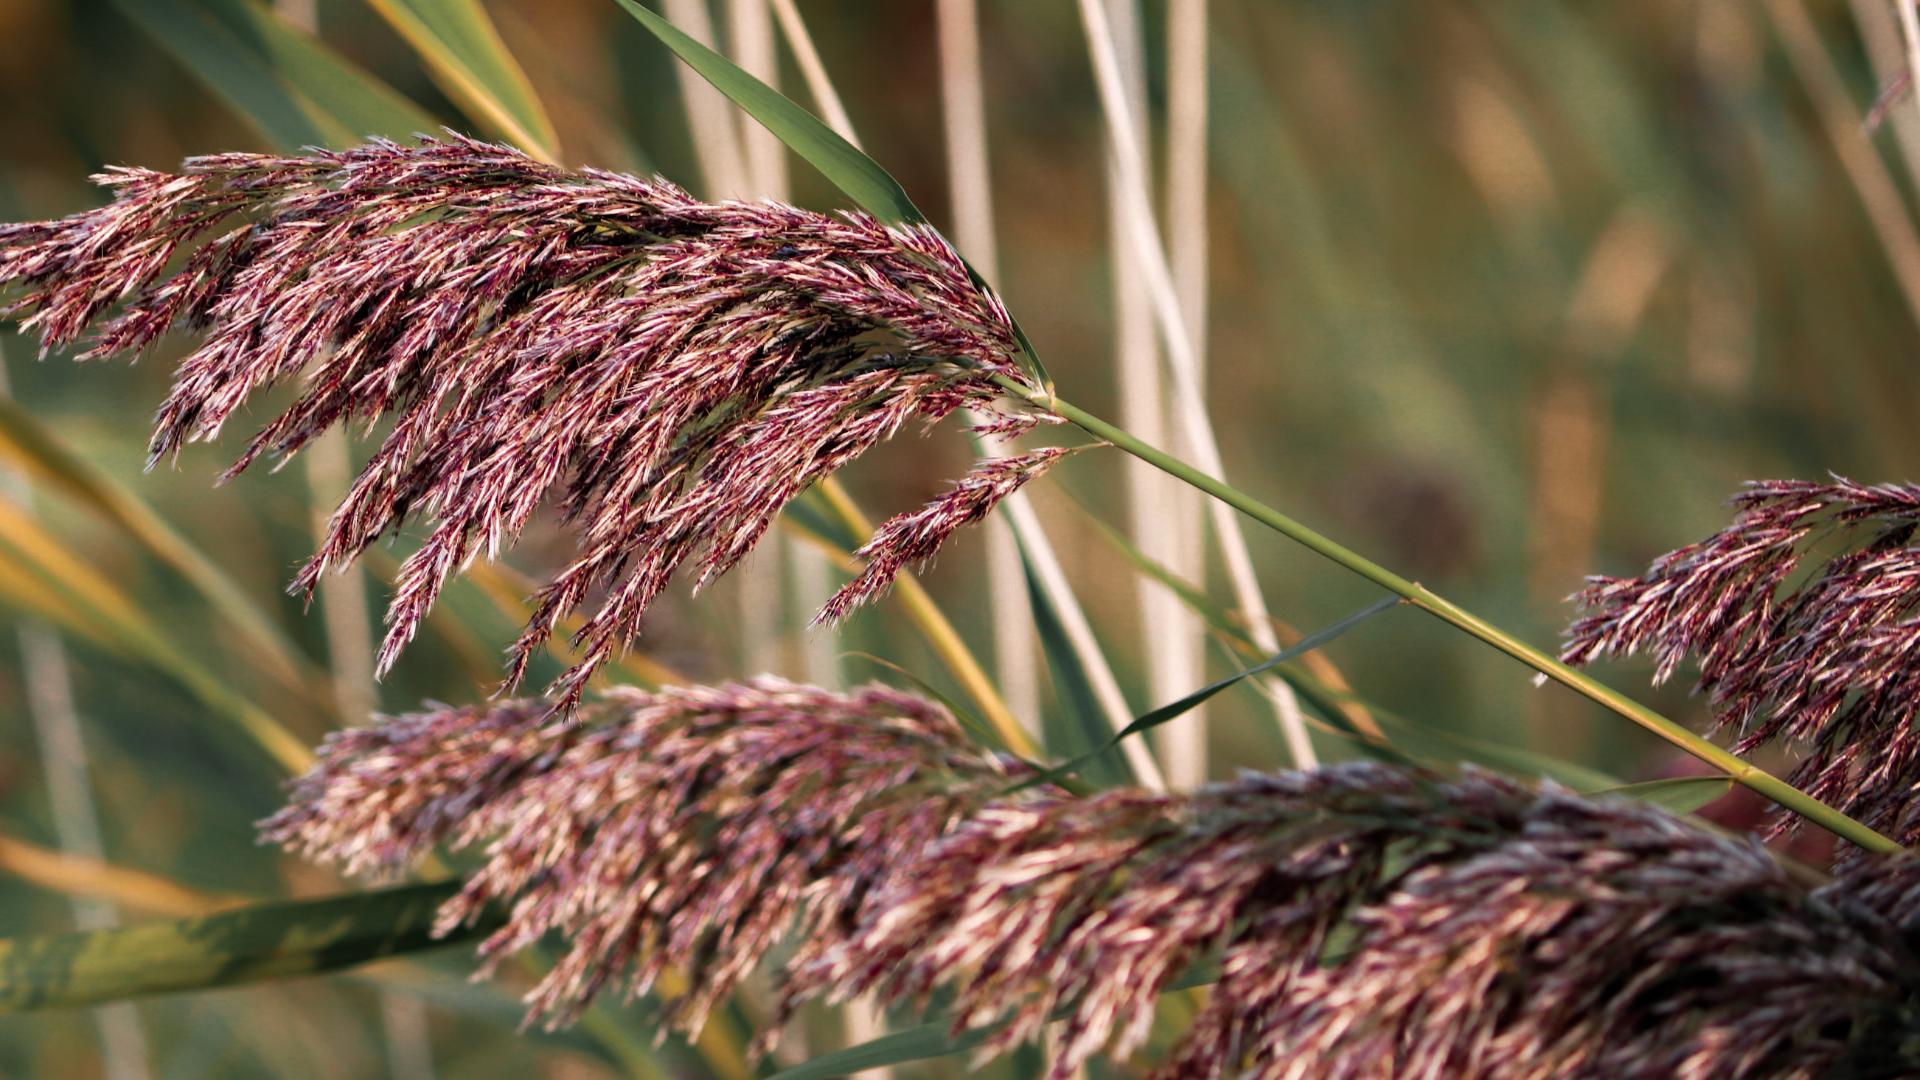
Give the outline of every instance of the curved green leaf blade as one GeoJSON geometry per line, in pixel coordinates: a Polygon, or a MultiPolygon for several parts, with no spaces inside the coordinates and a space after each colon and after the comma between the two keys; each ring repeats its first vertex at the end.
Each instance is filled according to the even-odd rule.
{"type": "Polygon", "coordinates": [[[1691,814],[1712,803],[1733,790],[1734,782],[1727,776],[1696,776],[1664,779],[1607,787],[1589,791],[1590,795],[1627,797],[1650,803],[1677,814],[1691,814]]]}
{"type": "Polygon", "coordinates": [[[492,21],[477,0],[368,0],[369,4],[403,36],[463,110],[511,142],[550,161],[557,157],[559,143],[551,122],[525,74],[506,47],[492,21]]]}
{"type": "Polygon", "coordinates": [[[1366,621],[1398,606],[1403,602],[1398,596],[1389,595],[1315,632],[1257,664],[1209,684],[1177,700],[1143,714],[1114,734],[1097,750],[1064,763],[1032,782],[1050,782],[1080,769],[1104,754],[1113,751],[1125,739],[1172,721],[1217,694],[1248,678],[1260,675],[1283,663],[1318,649],[1366,621]]]}
{"type": "Polygon", "coordinates": [[[312,145],[345,146],[377,134],[398,137],[438,128],[438,123],[418,106],[310,36],[291,27],[249,0],[114,0],[120,11],[159,41],[212,90],[283,150],[312,145]]]}
{"type": "MultiPolygon", "coordinates": [[[[867,1069],[910,1063],[968,1051],[978,1047],[996,1032],[997,1027],[974,1028],[954,1035],[952,1021],[938,1020],[876,1038],[854,1046],[831,1052],[773,1074],[770,1080],[833,1080],[867,1069]]],[[[1218,980],[1219,972],[1211,965],[1201,965],[1166,984],[1161,992],[1169,993],[1210,984],[1218,980]]],[[[1055,1019],[1063,1019],[1070,1011],[1064,1008],[1055,1014],[1055,1019]]]]}
{"type": "Polygon", "coordinates": [[[1177,700],[1140,716],[1112,738],[1114,744],[1125,738],[1164,724],[1191,710],[1211,697],[1247,678],[1261,674],[1287,661],[1306,654],[1328,643],[1362,623],[1403,603],[1399,596],[1389,595],[1309,635],[1258,664],[1216,681],[1177,700]]]}
{"type": "Polygon", "coordinates": [[[976,1029],[954,1036],[948,1023],[929,1023],[885,1035],[851,1047],[821,1055],[801,1064],[775,1073],[771,1080],[828,1080],[855,1075],[861,1071],[926,1060],[968,1051],[985,1042],[992,1034],[992,1029],[976,1029]]]}
{"type": "Polygon", "coordinates": [[[751,115],[863,208],[890,224],[921,224],[927,222],[898,181],[874,160],[832,130],[810,112],[685,33],[663,17],[632,0],[617,0],[624,9],[694,70],[751,115]]]}
{"type": "Polygon", "coordinates": [[[1624,786],[1623,781],[1606,772],[1548,754],[1494,740],[1477,738],[1406,719],[1375,705],[1369,705],[1373,718],[1391,738],[1391,750],[1341,732],[1359,751],[1394,762],[1440,767],[1466,761],[1516,776],[1546,778],[1578,791],[1588,792],[1624,786]]]}
{"type": "Polygon", "coordinates": [[[105,930],[0,940],[0,1012],[86,1005],[148,994],[210,989],[265,979],[315,974],[467,940],[492,929],[485,923],[436,938],[430,934],[436,910],[459,886],[451,882],[419,885],[312,900],[273,902],[184,920],[137,924],[105,930]]]}
{"type": "Polygon", "coordinates": [[[1020,545],[1039,643],[1065,716],[1044,716],[1045,744],[1050,752],[1073,755],[1069,764],[1053,769],[1049,775],[1076,772],[1104,788],[1136,784],[1138,780],[1126,758],[1107,740],[1111,728],[1102,718],[1104,714],[1085,666],[1068,638],[1054,601],[1040,584],[1025,544],[1020,545]]]}

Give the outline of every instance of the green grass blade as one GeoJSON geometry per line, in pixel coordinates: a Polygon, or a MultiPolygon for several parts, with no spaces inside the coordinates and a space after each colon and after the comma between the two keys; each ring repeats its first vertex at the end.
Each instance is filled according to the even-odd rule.
{"type": "Polygon", "coordinates": [[[633,0],[617,0],[620,6],[694,70],[753,117],[864,209],[891,224],[919,224],[927,222],[899,182],[873,159],[847,141],[810,112],[678,29],[668,20],[633,0]]]}
{"type": "Polygon", "coordinates": [[[1172,721],[1217,694],[1248,678],[1262,674],[1285,662],[1306,654],[1328,643],[1368,620],[1400,605],[1403,601],[1398,596],[1387,596],[1309,635],[1258,664],[1216,681],[1177,700],[1142,715],[1113,736],[1112,744],[1172,721]]]}
{"type": "Polygon", "coordinates": [[[1606,772],[1548,754],[1490,739],[1467,736],[1410,720],[1375,706],[1370,706],[1373,718],[1391,739],[1390,748],[1379,748],[1362,739],[1347,735],[1358,750],[1398,763],[1408,762],[1431,768],[1442,768],[1466,761],[1512,775],[1550,779],[1578,791],[1595,791],[1626,786],[1621,779],[1606,772]]]}
{"type": "Polygon", "coordinates": [[[79,1006],[157,993],[213,989],[257,980],[316,974],[468,940],[491,929],[486,925],[460,928],[442,939],[430,935],[436,909],[459,888],[456,883],[436,883],[309,900],[273,902],[177,921],[142,923],[112,929],[0,940],[0,1012],[79,1006]]]}
{"type": "Polygon", "coordinates": [[[1302,638],[1298,642],[1255,665],[1218,680],[1175,701],[1143,714],[1114,734],[1098,750],[1060,765],[1038,780],[1054,781],[1117,749],[1122,740],[1163,725],[1190,711],[1215,695],[1249,678],[1263,674],[1283,663],[1304,655],[1328,643],[1368,620],[1398,606],[1402,601],[1398,597],[1388,596],[1332,624],[1302,638]]]}
{"type": "Polygon", "coordinates": [[[1728,794],[1733,789],[1733,780],[1724,776],[1698,776],[1663,779],[1596,789],[1586,793],[1595,796],[1621,796],[1654,804],[1676,814],[1690,814],[1728,794]]]}
{"type": "Polygon", "coordinates": [[[983,1043],[992,1035],[992,1029],[976,1029],[953,1035],[949,1023],[937,1022],[920,1025],[813,1058],[801,1064],[775,1073],[770,1080],[835,1080],[867,1070],[917,1062],[969,1051],[983,1043]]]}
{"type": "Polygon", "coordinates": [[[120,11],[159,41],[214,92],[283,150],[312,145],[341,146],[359,142],[372,135],[404,136],[440,126],[430,115],[364,70],[247,0],[114,0],[120,11]]]}
{"type": "MultiPolygon", "coordinates": [[[[768,1080],[835,1080],[868,1069],[916,1062],[969,1051],[981,1045],[997,1031],[997,1026],[977,1028],[954,1034],[952,1021],[941,1019],[888,1034],[860,1044],[825,1054],[798,1065],[774,1073],[768,1080]]],[[[1212,966],[1202,965],[1168,983],[1161,992],[1170,993],[1206,985],[1218,981],[1219,973],[1212,966]]],[[[1055,1013],[1055,1019],[1064,1019],[1069,1013],[1068,1008],[1055,1013]]]]}
{"type": "Polygon", "coordinates": [[[1022,553],[1039,641],[1063,714],[1044,717],[1045,743],[1050,752],[1071,756],[1079,774],[1105,788],[1136,784],[1139,780],[1123,755],[1107,741],[1112,730],[1092,686],[1091,679],[1066,634],[1058,612],[1047,592],[1040,584],[1023,544],[1022,553]]]}
{"type": "Polygon", "coordinates": [[[407,41],[458,105],[493,132],[547,161],[557,160],[558,142],[555,130],[523,70],[514,59],[478,0],[368,0],[369,4],[407,41]]]}

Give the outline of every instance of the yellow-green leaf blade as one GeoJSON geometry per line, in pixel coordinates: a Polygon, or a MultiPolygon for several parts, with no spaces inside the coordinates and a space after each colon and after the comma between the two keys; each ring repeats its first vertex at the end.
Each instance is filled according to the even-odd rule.
{"type": "Polygon", "coordinates": [[[34,612],[52,618],[81,636],[101,639],[112,648],[136,658],[173,678],[217,715],[229,721],[264,750],[289,773],[302,772],[313,760],[305,743],[274,718],[227,687],[227,681],[180,650],[170,634],[146,614],[142,607],[96,568],[74,556],[65,545],[17,507],[0,500],[0,567],[18,566],[57,601],[34,612]]]}
{"type": "Polygon", "coordinates": [[[918,224],[927,221],[896,179],[874,160],[836,133],[812,113],[674,26],[670,21],[632,0],[616,0],[629,14],[706,80],[752,116],[863,208],[883,221],[895,224],[918,224]]]}
{"type": "Polygon", "coordinates": [[[1691,814],[1727,795],[1733,788],[1733,779],[1723,776],[1695,776],[1662,779],[1607,787],[1587,792],[1592,795],[1626,797],[1653,804],[1676,814],[1691,814]]]}
{"type": "Polygon", "coordinates": [[[210,989],[266,979],[316,974],[469,939],[489,929],[486,925],[459,928],[442,939],[431,936],[435,910],[458,889],[457,883],[436,883],[309,900],[273,902],[177,921],[140,923],[111,929],[0,940],[0,1012],[86,1005],[157,993],[210,989]]]}
{"type": "Polygon", "coordinates": [[[507,140],[549,161],[558,158],[557,135],[527,76],[509,52],[488,15],[476,0],[367,0],[411,46],[462,109],[507,140]]]}

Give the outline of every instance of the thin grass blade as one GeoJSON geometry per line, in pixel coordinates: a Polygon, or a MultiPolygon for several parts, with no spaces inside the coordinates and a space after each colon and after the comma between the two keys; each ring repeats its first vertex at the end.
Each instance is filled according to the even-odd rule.
{"type": "Polygon", "coordinates": [[[667,19],[632,0],[617,0],[622,8],[694,70],[781,139],[788,146],[868,212],[891,224],[918,224],[927,221],[897,180],[875,161],[839,135],[810,112],[680,30],[667,19]]]}
{"type": "Polygon", "coordinates": [[[1113,737],[1114,744],[1130,736],[1165,724],[1193,709],[1208,699],[1250,677],[1262,674],[1285,662],[1306,654],[1336,639],[1366,621],[1404,603],[1398,596],[1387,596],[1303,638],[1295,644],[1274,654],[1259,664],[1218,680],[1175,701],[1155,709],[1139,717],[1113,737]]]}
{"type": "Polygon", "coordinates": [[[1733,780],[1723,776],[1702,776],[1663,779],[1588,790],[1590,795],[1621,796],[1651,803],[1678,814],[1690,814],[1708,805],[1729,793],[1733,787],[1733,780]]]}
{"type": "Polygon", "coordinates": [[[1045,717],[1046,746],[1054,752],[1072,754],[1075,771],[1103,788],[1137,783],[1135,769],[1118,748],[1108,742],[1113,729],[1103,718],[1106,714],[1077,650],[1072,646],[1059,613],[1047,591],[1040,586],[1029,555],[1022,551],[1039,640],[1062,709],[1060,714],[1045,717]]]}
{"type": "Polygon", "coordinates": [[[436,79],[462,109],[501,136],[548,161],[556,161],[559,147],[555,130],[526,75],[504,45],[495,26],[477,0],[368,0],[369,5],[392,25],[424,61],[436,79]]]}
{"type": "Polygon", "coordinates": [[[1086,765],[1119,748],[1126,739],[1161,726],[1185,714],[1217,694],[1249,678],[1259,675],[1321,647],[1368,620],[1400,605],[1403,601],[1398,596],[1387,596],[1302,639],[1294,645],[1275,654],[1258,664],[1216,681],[1181,698],[1142,715],[1113,735],[1097,750],[1059,766],[1048,774],[1048,779],[1078,771],[1086,765]]]}

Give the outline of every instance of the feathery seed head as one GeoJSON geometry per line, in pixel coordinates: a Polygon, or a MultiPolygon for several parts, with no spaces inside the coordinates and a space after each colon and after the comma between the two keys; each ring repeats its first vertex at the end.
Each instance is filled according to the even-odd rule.
{"type": "Polygon", "coordinates": [[[1920,687],[1920,548],[1911,541],[1920,517],[1920,487],[1900,484],[1863,485],[1837,477],[1828,483],[1774,481],[1750,483],[1737,500],[1734,523],[1705,540],[1664,554],[1639,578],[1594,577],[1576,599],[1588,612],[1571,626],[1562,658],[1570,664],[1645,651],[1657,661],[1656,682],[1667,679],[1687,655],[1695,656],[1718,726],[1739,732],[1739,754],[1779,741],[1804,748],[1805,755],[1792,780],[1801,789],[1909,845],[1920,839],[1920,800],[1913,795],[1913,778],[1920,773],[1920,734],[1914,730],[1920,687]]]}
{"type": "Polygon", "coordinates": [[[684,968],[693,988],[668,1006],[672,1022],[690,1028],[790,931],[798,939],[777,981],[783,1006],[867,994],[925,1004],[942,991],[957,1029],[984,1032],[987,1056],[1059,1026],[1051,1076],[1064,1077],[1102,1050],[1124,1057],[1145,1044],[1157,996],[1198,965],[1217,959],[1219,981],[1154,1075],[1169,1077],[1687,1077],[1893,1075],[1920,1071],[1920,875],[1909,861],[1862,860],[1831,885],[1809,888],[1754,842],[1707,831],[1645,803],[1591,799],[1470,771],[1454,779],[1367,763],[1244,778],[1181,795],[1122,788],[1082,798],[1023,780],[1025,767],[975,751],[939,708],[876,686],[846,696],[764,679],[742,686],[615,694],[584,708],[581,727],[555,731],[532,702],[425,714],[334,737],[265,836],[353,870],[391,869],[433,844],[484,845],[485,861],[441,915],[449,927],[499,903],[508,923],[481,948],[489,962],[559,930],[567,952],[529,997],[535,1015],[564,1022],[608,985],[644,991],[666,964],[684,968]]]}
{"type": "MultiPolygon", "coordinates": [[[[251,439],[229,476],[266,454],[291,455],[331,425],[391,419],[393,425],[331,518],[323,544],[295,580],[304,591],[415,513],[434,525],[399,573],[379,662],[386,671],[454,572],[511,544],[550,494],[579,534],[579,556],[539,593],[536,614],[513,649],[510,684],[561,619],[596,593],[603,597],[576,637],[584,658],[552,688],[567,709],[593,670],[637,633],[649,603],[690,560],[701,585],[738,563],[789,499],[915,419],[932,422],[963,406],[985,412],[983,427],[1009,433],[1046,416],[1004,399],[993,375],[1023,379],[1011,321],[997,299],[976,285],[948,244],[928,227],[887,228],[862,213],[831,217],[776,204],[700,203],[669,182],[547,166],[506,148],[451,136],[289,157],[231,153],[188,160],[182,175],[118,168],[97,178],[116,192],[112,204],[57,221],[0,226],[0,308],[55,349],[90,336],[83,358],[139,351],[177,325],[201,334],[201,346],[180,364],[151,445],[156,460],[194,439],[212,439],[254,391],[300,377],[299,397],[251,439]]],[[[870,558],[883,567],[927,558],[874,545],[870,558]]]]}
{"type": "Polygon", "coordinates": [[[805,955],[844,932],[873,884],[897,857],[941,835],[955,817],[1026,774],[1021,766],[974,749],[948,714],[923,700],[874,685],[841,695],[765,677],[752,683],[646,692],[619,689],[582,707],[572,729],[544,724],[545,704],[525,701],[414,714],[329,736],[314,770],[296,783],[288,807],[262,825],[262,837],[353,873],[391,874],[435,847],[484,847],[485,861],[439,915],[443,930],[473,919],[490,903],[510,905],[510,919],[480,947],[489,964],[558,930],[569,939],[563,958],[528,997],[532,1013],[552,1026],[569,1021],[602,989],[615,984],[643,994],[668,965],[684,968],[696,984],[668,1010],[674,1026],[697,1029],[707,1013],[797,923],[805,955]]]}

